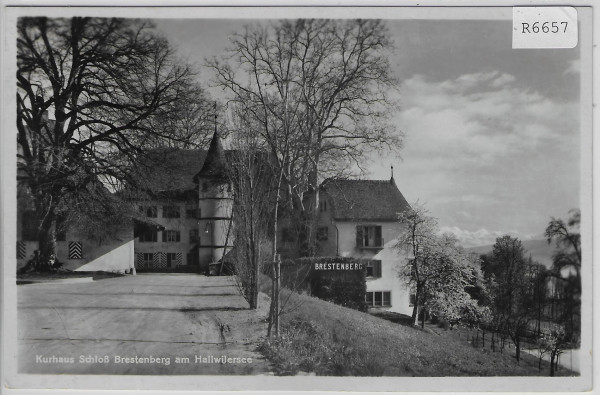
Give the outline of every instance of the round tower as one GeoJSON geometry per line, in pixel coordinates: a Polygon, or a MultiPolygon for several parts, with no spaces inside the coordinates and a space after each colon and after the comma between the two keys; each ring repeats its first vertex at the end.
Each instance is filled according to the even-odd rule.
{"type": "Polygon", "coordinates": [[[233,235],[231,231],[232,198],[231,185],[227,175],[226,160],[219,134],[215,131],[201,170],[193,179],[198,184],[200,217],[198,222],[200,239],[199,248],[199,260],[201,271],[207,272],[210,264],[218,262],[233,247],[233,235]]]}

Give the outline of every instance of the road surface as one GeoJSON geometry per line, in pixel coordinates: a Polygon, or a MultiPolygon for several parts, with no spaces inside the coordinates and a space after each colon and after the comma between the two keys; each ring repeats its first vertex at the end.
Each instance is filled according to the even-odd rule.
{"type": "Polygon", "coordinates": [[[189,375],[224,374],[263,374],[269,372],[269,364],[256,350],[257,344],[267,331],[263,313],[248,310],[248,304],[240,295],[231,277],[208,277],[192,274],[145,274],[101,280],[82,284],[39,284],[18,286],[18,310],[19,372],[24,373],[189,375]]]}

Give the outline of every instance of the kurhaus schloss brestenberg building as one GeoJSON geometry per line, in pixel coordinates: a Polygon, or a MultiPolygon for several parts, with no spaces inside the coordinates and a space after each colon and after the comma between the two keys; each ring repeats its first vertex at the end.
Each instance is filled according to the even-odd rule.
{"type": "MultiPolygon", "coordinates": [[[[208,150],[178,149],[159,149],[149,154],[149,163],[142,167],[146,178],[151,181],[153,199],[139,198],[139,192],[128,194],[127,200],[137,208],[137,216],[124,219],[115,236],[100,241],[83,238],[80,233],[66,229],[57,230],[57,260],[63,263],[63,269],[78,271],[106,271],[130,274],[149,272],[187,272],[214,275],[221,273],[221,263],[225,262],[236,243],[232,230],[232,214],[233,194],[226,167],[230,152],[224,149],[219,133],[215,129],[208,150]]],[[[391,177],[387,180],[328,179],[321,183],[316,236],[318,243],[316,256],[354,258],[364,263],[367,281],[366,304],[371,307],[407,314],[413,312],[408,288],[398,277],[399,259],[406,259],[393,248],[400,229],[398,214],[411,208],[397,186],[392,167],[391,177]]],[[[28,206],[18,211],[17,260],[19,268],[24,267],[38,246],[34,212],[28,206]]],[[[277,232],[278,250],[282,257],[298,257],[298,248],[292,227],[283,218],[277,232]]]]}

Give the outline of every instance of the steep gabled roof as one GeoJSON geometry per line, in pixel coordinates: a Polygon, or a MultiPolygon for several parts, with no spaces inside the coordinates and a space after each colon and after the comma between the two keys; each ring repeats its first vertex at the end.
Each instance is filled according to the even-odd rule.
{"type": "Polygon", "coordinates": [[[410,206],[398,188],[393,178],[389,180],[349,180],[331,179],[324,182],[321,188],[329,197],[330,207],[333,218],[337,220],[362,221],[397,221],[398,213],[408,210],[410,206]]]}
{"type": "Polygon", "coordinates": [[[198,178],[214,178],[225,179],[227,176],[226,157],[224,149],[223,149],[220,137],[217,131],[215,131],[209,148],[201,170],[194,176],[193,180],[197,182],[198,178]]]}
{"type": "Polygon", "coordinates": [[[139,182],[142,188],[155,192],[174,191],[180,191],[195,190],[197,186],[194,181],[194,176],[202,169],[208,151],[195,149],[163,148],[146,152],[137,169],[139,176],[139,182]]]}

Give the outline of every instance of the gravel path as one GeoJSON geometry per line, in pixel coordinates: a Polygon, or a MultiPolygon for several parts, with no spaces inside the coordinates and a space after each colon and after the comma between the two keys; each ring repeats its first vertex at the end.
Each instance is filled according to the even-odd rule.
{"type": "Polygon", "coordinates": [[[269,365],[256,350],[257,345],[266,332],[265,309],[261,312],[248,310],[248,304],[239,294],[231,277],[208,277],[192,274],[149,274],[101,280],[83,284],[39,284],[18,286],[19,371],[23,373],[114,374],[164,374],[175,375],[200,374],[263,374],[269,372],[269,365]]]}

